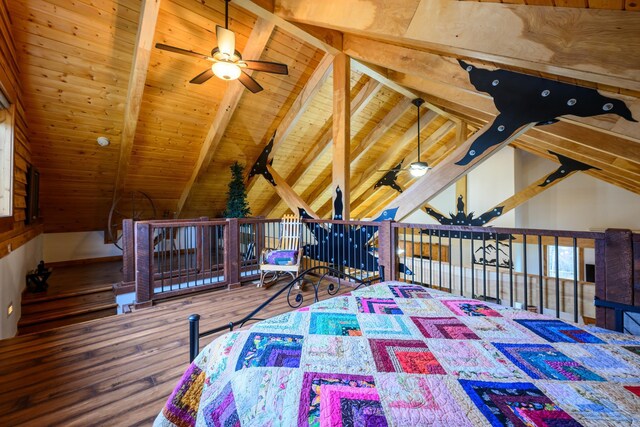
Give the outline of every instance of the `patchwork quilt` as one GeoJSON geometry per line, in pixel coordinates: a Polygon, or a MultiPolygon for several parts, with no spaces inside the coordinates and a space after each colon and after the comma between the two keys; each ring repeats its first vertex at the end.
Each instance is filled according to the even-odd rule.
{"type": "Polygon", "coordinates": [[[257,323],[248,330],[229,333],[216,339],[204,349],[186,371],[155,421],[156,426],[414,426],[640,426],[640,339],[593,327],[578,326],[553,318],[398,282],[385,282],[257,323]]]}

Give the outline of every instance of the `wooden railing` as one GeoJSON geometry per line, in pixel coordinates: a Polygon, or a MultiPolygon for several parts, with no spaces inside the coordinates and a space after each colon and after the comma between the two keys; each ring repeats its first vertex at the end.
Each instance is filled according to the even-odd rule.
{"type": "MultiPolygon", "coordinates": [[[[595,322],[601,327],[614,328],[619,317],[603,303],[596,307],[593,299],[629,306],[640,306],[640,236],[625,230],[608,230],[604,232],[589,232],[403,224],[390,221],[379,222],[304,220],[301,242],[304,249],[303,269],[324,265],[365,281],[379,278],[400,280],[445,290],[461,296],[482,299],[580,322],[595,322]],[[568,270],[572,277],[564,277],[560,268],[551,269],[549,264],[561,265],[561,250],[571,258],[568,270]],[[590,281],[584,276],[586,263],[595,265],[595,280],[590,281]]],[[[277,219],[200,219],[194,220],[127,222],[123,225],[123,273],[126,281],[134,282],[137,306],[151,305],[153,301],[220,287],[235,287],[258,278],[260,255],[263,249],[275,247],[279,239],[280,223],[277,219]]]]}

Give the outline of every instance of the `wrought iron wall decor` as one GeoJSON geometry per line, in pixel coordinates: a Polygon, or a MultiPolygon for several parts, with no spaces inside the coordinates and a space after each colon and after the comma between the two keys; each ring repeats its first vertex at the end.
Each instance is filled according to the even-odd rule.
{"type": "Polygon", "coordinates": [[[575,171],[583,171],[591,169],[600,170],[597,168],[592,166],[575,160],[565,156],[559,154],[552,151],[547,151],[552,155],[556,156],[561,164],[556,171],[547,176],[543,183],[538,186],[543,187],[548,185],[558,179],[562,178],[568,174],[575,171]]]}
{"type": "Polygon", "coordinates": [[[384,186],[388,186],[400,193],[404,192],[398,183],[397,184],[397,179],[398,173],[402,171],[402,166],[404,159],[392,169],[385,173],[385,175],[374,185],[374,189],[384,186]]]}
{"type": "MultiPolygon", "coordinates": [[[[356,269],[363,269],[369,271],[380,271],[380,265],[376,255],[377,249],[372,243],[378,230],[378,226],[369,225],[355,226],[349,226],[342,224],[331,224],[325,227],[317,223],[304,223],[315,239],[315,244],[310,243],[303,245],[303,254],[311,259],[325,262],[338,268],[350,267],[356,269]]],[[[334,220],[341,220],[343,216],[343,208],[342,193],[338,186],[336,190],[336,198],[334,202],[334,220]]],[[[373,222],[394,219],[398,208],[384,210],[373,222]]],[[[409,275],[414,275],[410,269],[401,263],[399,267],[399,272],[409,275]]],[[[300,218],[312,219],[304,209],[299,209],[300,218]]]]}
{"type": "Polygon", "coordinates": [[[275,137],[275,132],[270,141],[254,164],[250,172],[249,177],[250,178],[256,175],[261,175],[271,183],[275,188],[276,184],[272,176],[267,167],[268,164],[270,167],[273,163],[273,159],[269,160],[268,158],[271,151],[272,150],[275,137]]]}
{"type": "Polygon", "coordinates": [[[586,117],[612,113],[631,121],[636,122],[624,101],[601,95],[597,90],[515,72],[499,69],[492,71],[476,67],[459,59],[460,66],[467,71],[471,82],[477,90],[491,95],[495,105],[499,112],[489,129],[475,140],[463,158],[456,162],[457,165],[466,165],[489,148],[504,141],[522,126],[532,123],[543,125],[554,123],[563,115],[571,115],[586,117]]]}

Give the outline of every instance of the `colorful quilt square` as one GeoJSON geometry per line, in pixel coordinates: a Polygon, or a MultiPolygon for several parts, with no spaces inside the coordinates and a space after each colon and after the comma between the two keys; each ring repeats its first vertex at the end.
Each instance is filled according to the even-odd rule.
{"type": "Polygon", "coordinates": [[[381,298],[366,298],[356,297],[358,309],[359,313],[369,313],[393,315],[402,315],[403,313],[393,299],[381,298]]]}
{"type": "Polygon", "coordinates": [[[399,308],[403,311],[405,315],[424,317],[444,317],[451,316],[451,312],[437,299],[431,299],[417,298],[413,299],[407,298],[400,298],[396,300],[396,302],[399,308]]]}
{"type": "Polygon", "coordinates": [[[294,311],[260,321],[252,326],[252,331],[277,332],[291,334],[302,335],[308,330],[309,320],[309,315],[310,314],[298,311],[294,311]]]}
{"type": "Polygon", "coordinates": [[[509,426],[550,426],[575,427],[582,426],[531,383],[513,383],[489,382],[466,380],[460,380],[460,383],[467,394],[493,427],[509,426]]]}
{"type": "Polygon", "coordinates": [[[375,337],[386,338],[401,338],[411,337],[415,333],[413,328],[406,324],[405,318],[400,316],[395,316],[372,314],[360,314],[358,318],[360,326],[364,334],[368,337],[377,338],[375,337]]]}
{"type": "Polygon", "coordinates": [[[330,313],[324,313],[312,312],[309,331],[311,334],[332,335],[355,336],[361,336],[362,334],[356,314],[330,313]]]}
{"type": "Polygon", "coordinates": [[[604,381],[604,379],[568,357],[550,345],[546,344],[516,344],[494,343],[493,345],[501,351],[508,359],[534,379],[548,379],[568,381],[604,381]]]}
{"type": "Polygon", "coordinates": [[[424,342],[415,340],[399,340],[377,339],[370,339],[369,343],[378,372],[398,372],[428,374],[446,374],[446,372],[424,342]]]}
{"type": "Polygon", "coordinates": [[[449,340],[436,339],[428,341],[428,346],[448,374],[460,378],[484,380],[505,379],[526,379],[527,377],[524,373],[508,360],[493,346],[486,342],[470,340],[449,340]]]}
{"type": "Polygon", "coordinates": [[[484,419],[469,400],[455,380],[446,377],[426,376],[421,375],[381,373],[376,375],[376,384],[381,398],[385,403],[385,411],[392,425],[399,426],[449,426],[464,427],[479,426],[483,424],[484,419]]]}
{"type": "Polygon", "coordinates": [[[343,295],[324,300],[314,304],[310,308],[311,311],[321,311],[344,312],[352,312],[354,304],[355,298],[346,296],[343,295]]]}
{"type": "Polygon", "coordinates": [[[393,285],[389,285],[389,289],[390,289],[394,297],[401,298],[432,298],[432,296],[428,293],[426,289],[420,286],[416,286],[412,285],[411,286],[393,285]]]}
{"type": "Polygon", "coordinates": [[[303,374],[300,370],[288,368],[272,367],[273,368],[250,369],[241,371],[239,375],[232,376],[231,383],[238,414],[242,426],[274,426],[291,425],[292,421],[297,419],[298,403],[303,374]]]}
{"type": "Polygon", "coordinates": [[[460,320],[476,333],[482,339],[494,342],[513,342],[517,343],[521,342],[534,343],[538,342],[545,343],[546,341],[520,325],[507,318],[501,317],[461,317],[460,320]]]}
{"type": "Polygon", "coordinates": [[[163,410],[163,415],[178,427],[189,426],[194,425],[199,407],[199,399],[204,383],[205,376],[204,372],[192,363],[184,374],[180,382],[180,386],[175,389],[169,398],[163,410]]]}
{"type": "Polygon", "coordinates": [[[311,426],[336,426],[340,425],[349,426],[387,426],[386,419],[375,384],[373,377],[359,375],[306,372],[303,378],[298,415],[298,425],[311,426]]]}
{"type": "Polygon", "coordinates": [[[198,415],[198,419],[204,419],[207,426],[220,427],[241,427],[234,396],[230,383],[228,383],[221,391],[198,415]]]}
{"type": "Polygon", "coordinates": [[[427,338],[465,339],[480,339],[476,334],[457,318],[453,317],[416,317],[412,316],[411,319],[423,335],[427,338]]]}
{"type": "Polygon", "coordinates": [[[606,383],[563,383],[555,382],[540,382],[539,385],[545,393],[577,420],[589,426],[638,426],[638,415],[640,411],[640,399],[627,391],[620,384],[606,383]]]}
{"type": "Polygon", "coordinates": [[[586,343],[605,343],[601,339],[577,327],[559,320],[533,319],[515,319],[514,321],[518,323],[550,342],[563,342],[586,343]]]}
{"type": "Polygon", "coordinates": [[[441,302],[455,314],[459,316],[472,316],[495,317],[501,317],[501,314],[486,304],[478,301],[468,300],[442,300],[441,302]]]}
{"type": "Polygon", "coordinates": [[[295,368],[299,367],[302,350],[303,336],[297,335],[274,334],[255,332],[249,335],[241,352],[236,365],[236,370],[252,367],[267,367],[282,366],[295,368]]]}
{"type": "Polygon", "coordinates": [[[625,350],[613,345],[586,345],[578,346],[574,344],[564,343],[555,343],[555,347],[566,354],[571,355],[571,358],[596,373],[611,381],[627,383],[637,383],[640,377],[640,359],[625,350]]]}
{"type": "Polygon", "coordinates": [[[305,371],[328,372],[346,372],[358,374],[372,374],[376,372],[375,365],[369,346],[367,339],[363,337],[352,337],[317,335],[309,335],[305,341],[305,346],[301,361],[300,368],[305,371]]]}

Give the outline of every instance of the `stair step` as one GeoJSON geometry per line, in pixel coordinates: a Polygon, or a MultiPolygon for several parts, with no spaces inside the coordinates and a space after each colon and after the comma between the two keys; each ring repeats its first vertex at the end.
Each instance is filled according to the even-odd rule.
{"type": "Polygon", "coordinates": [[[99,292],[95,292],[72,295],[61,298],[44,299],[36,303],[22,304],[22,317],[29,317],[33,315],[45,314],[47,312],[63,312],[86,306],[90,306],[98,304],[107,304],[115,302],[115,296],[112,289],[108,288],[99,292]]]}
{"type": "Polygon", "coordinates": [[[37,313],[27,316],[22,316],[18,324],[18,328],[29,325],[43,323],[80,315],[97,311],[114,309],[117,311],[117,303],[104,303],[100,302],[95,304],[87,304],[75,307],[71,307],[66,310],[59,310],[37,313]]]}
{"type": "Polygon", "coordinates": [[[37,294],[25,292],[22,297],[22,306],[32,305],[55,300],[71,298],[84,295],[89,295],[95,293],[99,293],[113,290],[113,285],[108,284],[97,287],[73,290],[51,294],[47,294],[47,292],[37,294]]]}
{"type": "Polygon", "coordinates": [[[75,324],[110,316],[117,314],[117,304],[111,304],[100,307],[97,307],[93,310],[84,312],[55,319],[47,320],[37,323],[18,325],[18,335],[24,335],[33,333],[37,333],[73,324],[75,324]]]}

